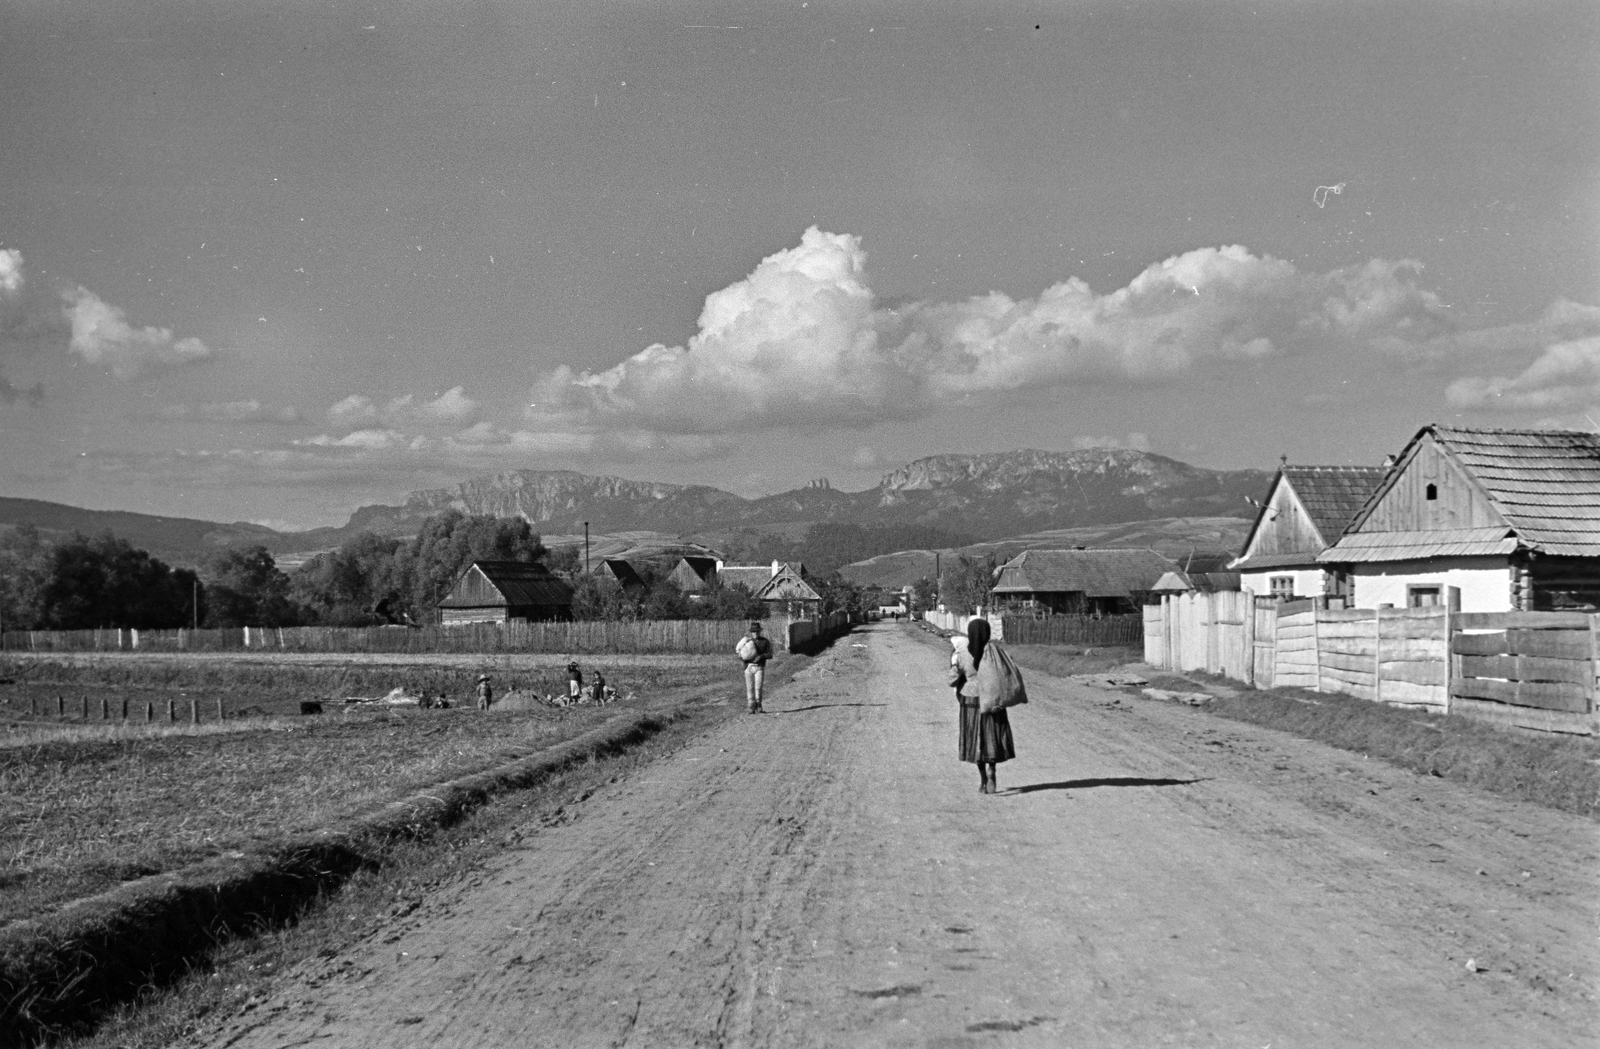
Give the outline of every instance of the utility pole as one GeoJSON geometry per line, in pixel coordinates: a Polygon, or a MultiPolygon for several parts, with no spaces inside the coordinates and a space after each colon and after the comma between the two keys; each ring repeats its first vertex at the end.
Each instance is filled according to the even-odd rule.
{"type": "Polygon", "coordinates": [[[198,578],[196,577],[192,583],[192,630],[197,630],[198,618],[198,578]]]}
{"type": "Polygon", "coordinates": [[[585,571],[585,575],[590,574],[590,547],[589,524],[588,520],[583,522],[584,532],[584,545],[585,553],[584,557],[585,571]]]}
{"type": "Polygon", "coordinates": [[[936,588],[935,611],[942,605],[942,580],[941,553],[935,550],[936,566],[935,576],[936,588]]]}

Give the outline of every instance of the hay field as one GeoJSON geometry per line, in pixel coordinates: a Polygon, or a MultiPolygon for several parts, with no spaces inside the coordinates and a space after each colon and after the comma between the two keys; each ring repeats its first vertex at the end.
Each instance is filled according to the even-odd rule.
{"type": "MultiPolygon", "coordinates": [[[[668,666],[607,667],[607,679],[635,698],[610,705],[481,712],[464,707],[436,710],[329,705],[321,717],[273,713],[212,720],[216,695],[231,709],[296,710],[307,693],[380,695],[395,686],[429,687],[465,702],[479,668],[499,673],[482,662],[472,665],[263,666],[168,658],[160,663],[0,663],[0,668],[0,795],[0,926],[131,879],[164,871],[208,856],[270,848],[435,783],[498,765],[581,734],[613,715],[702,692],[717,699],[741,686],[717,658],[696,657],[697,666],[672,656],[668,666]],[[165,695],[200,698],[204,720],[200,726],[100,723],[98,697],[131,695],[165,709],[165,695]],[[28,716],[26,696],[63,691],[94,698],[88,724],[44,714],[28,716]]],[[[511,668],[521,686],[564,684],[565,674],[546,657],[543,665],[511,668]]]]}

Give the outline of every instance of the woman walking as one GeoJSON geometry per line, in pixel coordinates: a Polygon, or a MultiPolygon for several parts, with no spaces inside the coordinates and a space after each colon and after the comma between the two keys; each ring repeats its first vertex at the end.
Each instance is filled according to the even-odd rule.
{"type": "Polygon", "coordinates": [[[959,761],[977,763],[980,776],[980,793],[991,794],[996,792],[996,765],[1016,757],[1007,710],[999,709],[991,713],[980,713],[977,674],[992,632],[989,623],[982,619],[973,619],[968,626],[966,646],[955,651],[950,674],[950,683],[955,689],[960,708],[959,761]]]}

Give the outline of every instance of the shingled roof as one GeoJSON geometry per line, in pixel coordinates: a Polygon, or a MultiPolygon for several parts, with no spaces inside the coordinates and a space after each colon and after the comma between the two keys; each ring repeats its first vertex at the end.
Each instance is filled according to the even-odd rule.
{"type": "Polygon", "coordinates": [[[1413,444],[1431,430],[1438,443],[1464,467],[1514,529],[1522,545],[1555,556],[1600,556],[1600,434],[1581,431],[1488,429],[1429,426],[1413,439],[1413,444]]]}
{"type": "Polygon", "coordinates": [[[1336,542],[1386,475],[1387,468],[1380,466],[1296,466],[1284,465],[1281,469],[1282,478],[1289,484],[1325,543],[1330,545],[1336,542]]]}
{"type": "Polygon", "coordinates": [[[465,569],[448,595],[437,604],[439,608],[546,607],[570,606],[573,594],[572,589],[542,564],[506,561],[475,561],[465,569]]]}
{"type": "Polygon", "coordinates": [[[1150,590],[1164,574],[1179,567],[1175,562],[1149,549],[1043,550],[1025,550],[999,569],[993,591],[997,593],[1082,593],[1089,597],[1112,597],[1150,590]]]}

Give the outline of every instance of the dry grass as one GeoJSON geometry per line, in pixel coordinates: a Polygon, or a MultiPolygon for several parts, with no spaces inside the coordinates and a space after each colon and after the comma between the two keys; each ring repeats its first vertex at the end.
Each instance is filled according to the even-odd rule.
{"type": "Polygon", "coordinates": [[[688,715],[626,753],[571,768],[529,790],[499,796],[458,823],[424,839],[395,842],[375,868],[357,872],[339,891],[331,894],[290,926],[221,944],[186,977],[167,989],[150,989],[142,1000],[123,1007],[91,1034],[58,1042],[66,1049],[158,1049],[187,1042],[214,1015],[228,1016],[264,1000],[279,987],[280,974],[315,957],[330,958],[364,939],[428,895],[465,874],[506,847],[524,843],[542,827],[564,822],[596,787],[619,778],[672,751],[738,711],[737,705],[690,707],[688,715]]]}
{"type": "MultiPolygon", "coordinates": [[[[514,690],[565,695],[567,656],[266,656],[237,653],[150,656],[83,653],[0,658],[0,736],[40,717],[56,722],[57,696],[65,702],[65,719],[81,723],[85,699],[90,722],[99,722],[103,699],[113,719],[120,719],[123,701],[128,701],[130,720],[143,723],[147,704],[154,703],[157,720],[166,720],[168,699],[176,699],[178,716],[187,720],[191,702],[200,703],[202,722],[215,718],[216,700],[222,698],[227,716],[298,713],[300,700],[339,701],[347,697],[378,697],[400,686],[412,694],[445,695],[458,705],[471,704],[477,675],[489,673],[498,695],[514,690]]],[[[731,653],[726,660],[704,656],[637,656],[577,657],[588,680],[597,669],[620,694],[646,695],[703,682],[709,668],[734,663],[731,653]]]]}
{"type": "MultiPolygon", "coordinates": [[[[51,718],[13,721],[14,745],[0,746],[0,923],[32,915],[118,883],[228,851],[249,851],[287,840],[428,785],[496,765],[583,733],[613,714],[718,678],[704,656],[695,670],[682,666],[651,673],[637,700],[607,706],[509,712],[404,708],[332,712],[321,717],[249,717],[201,726],[65,726],[51,718]]],[[[297,684],[252,680],[229,692],[247,693],[263,704],[302,697],[297,684]]],[[[395,678],[385,675],[356,682],[385,692],[395,678]]],[[[412,674],[457,673],[455,668],[412,668],[412,674]]],[[[731,673],[723,675],[730,694],[736,683],[731,673]]],[[[183,676],[191,667],[164,668],[183,676]]]]}
{"type": "Polygon", "coordinates": [[[1020,666],[1036,669],[1055,676],[1065,677],[1077,674],[1103,673],[1142,660],[1142,650],[1131,647],[1110,646],[1025,645],[1006,645],[1006,649],[1020,666]]]}
{"type": "Polygon", "coordinates": [[[1287,688],[1263,690],[1239,689],[1229,682],[1226,694],[1218,695],[1205,709],[1222,716],[1269,727],[1381,759],[1405,768],[1591,818],[1600,818],[1600,741],[1589,738],[1527,733],[1504,729],[1467,718],[1438,715],[1384,705],[1344,695],[1287,688]]]}

